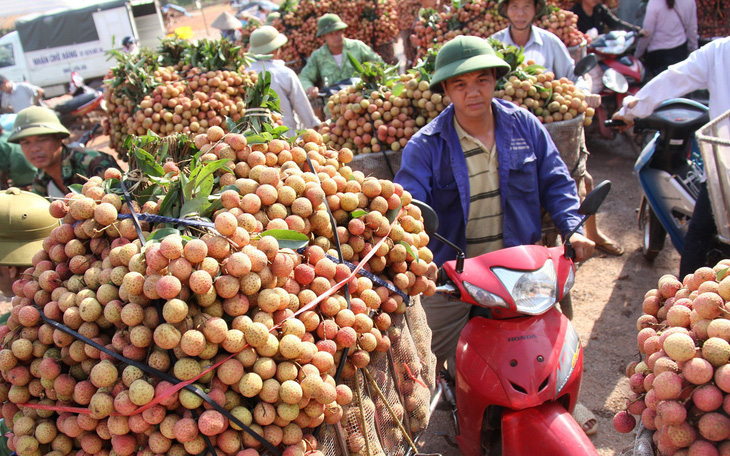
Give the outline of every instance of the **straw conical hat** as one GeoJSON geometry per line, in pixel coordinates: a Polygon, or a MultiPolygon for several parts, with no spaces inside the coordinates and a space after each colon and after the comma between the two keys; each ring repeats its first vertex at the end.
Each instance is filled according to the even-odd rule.
{"type": "Polygon", "coordinates": [[[228,12],[223,12],[212,22],[211,26],[220,30],[233,30],[238,29],[242,27],[241,23],[235,16],[228,12]]]}

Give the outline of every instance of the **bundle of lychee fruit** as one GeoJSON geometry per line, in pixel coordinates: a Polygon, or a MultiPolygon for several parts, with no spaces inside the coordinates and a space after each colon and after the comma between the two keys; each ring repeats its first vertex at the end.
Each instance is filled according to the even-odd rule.
{"type": "MultiPolygon", "coordinates": [[[[377,51],[384,45],[392,43],[397,39],[399,31],[398,10],[395,0],[348,0],[342,1],[320,0],[303,0],[285,8],[280,17],[271,24],[288,37],[288,43],[281,48],[281,59],[297,70],[302,68],[311,53],[324,44],[324,38],[316,36],[318,18],[327,13],[335,13],[349,26],[344,31],[345,37],[362,41],[377,51]]],[[[334,84],[339,81],[329,81],[334,84]]]]}
{"type": "MultiPolygon", "coordinates": [[[[493,0],[472,0],[467,2],[461,2],[458,8],[454,8],[448,12],[439,12],[432,10],[423,11],[413,29],[411,40],[417,48],[417,58],[423,57],[430,48],[441,45],[459,35],[471,35],[486,38],[508,26],[510,22],[497,13],[497,2],[493,0]]],[[[554,33],[568,47],[576,46],[588,40],[588,36],[578,31],[576,14],[549,3],[547,13],[535,21],[534,25],[554,33]]]]}
{"type": "Polygon", "coordinates": [[[328,99],[328,107],[332,117],[329,123],[322,127],[321,131],[325,141],[330,147],[344,147],[353,150],[356,155],[387,150],[400,151],[416,132],[439,114],[450,102],[449,98],[429,90],[429,83],[414,73],[401,74],[397,81],[391,81],[377,90],[371,90],[360,85],[346,88],[328,99]]]}
{"type": "Polygon", "coordinates": [[[644,427],[654,432],[653,438],[660,455],[730,455],[730,393],[730,322],[727,303],[730,299],[730,260],[722,260],[714,268],[704,267],[685,277],[681,283],[675,276],[665,275],[659,279],[658,288],[647,292],[642,306],[644,314],[637,320],[637,341],[642,360],[629,363],[626,370],[631,393],[627,401],[627,409],[615,415],[614,426],[620,432],[629,433],[636,425],[636,417],[640,417],[644,427]]]}
{"type": "MultiPolygon", "coordinates": [[[[431,91],[427,74],[411,71],[387,82],[375,90],[360,84],[343,89],[328,99],[328,108],[332,118],[320,128],[325,142],[330,147],[350,149],[357,155],[390,150],[399,152],[417,131],[441,113],[452,102],[448,96],[431,91]]],[[[556,79],[554,73],[535,66],[533,61],[516,64],[515,69],[499,81],[494,96],[514,103],[534,113],[539,121],[546,124],[574,119],[582,115],[586,126],[591,124],[595,111],[585,103],[585,94],[566,78],[556,79]]]]}
{"type": "Polygon", "coordinates": [[[148,175],[110,170],[49,206],[59,223],[13,287],[14,296],[7,324],[0,327],[1,414],[11,431],[7,445],[20,456],[85,454],[104,455],[305,455],[339,454],[342,445],[353,454],[403,454],[402,442],[427,426],[429,389],[434,380],[428,326],[413,328],[407,320],[422,319],[417,294],[433,294],[436,286],[429,278],[435,270],[419,210],[401,185],[368,177],[350,169],[351,151],[326,149],[318,132],[307,130],[297,142],[227,133],[215,125],[193,139],[199,153],[165,162],[168,150],[134,152],[148,175]],[[398,448],[380,440],[375,425],[390,420],[401,435],[398,448]],[[332,439],[341,435],[340,447],[332,439]]]}
{"type": "Polygon", "coordinates": [[[227,116],[237,122],[245,109],[245,93],[256,81],[258,76],[255,72],[242,70],[237,71],[223,70],[205,71],[195,67],[186,66],[180,68],[170,67],[160,68],[152,72],[155,87],[150,89],[149,93],[130,93],[130,88],[125,85],[111,87],[105,92],[106,106],[110,129],[110,146],[116,150],[122,149],[124,139],[129,135],[144,135],[150,132],[163,136],[179,133],[188,133],[195,134],[206,131],[209,126],[225,125],[224,121],[227,116]]]}

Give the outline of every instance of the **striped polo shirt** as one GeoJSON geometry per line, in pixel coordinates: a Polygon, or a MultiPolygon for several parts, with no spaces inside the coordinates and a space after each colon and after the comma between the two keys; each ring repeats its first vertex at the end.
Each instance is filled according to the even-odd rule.
{"type": "Polygon", "coordinates": [[[462,128],[454,116],[454,123],[459,140],[466,159],[469,176],[470,197],[469,216],[466,228],[467,247],[465,256],[469,258],[503,248],[503,215],[501,201],[498,168],[498,159],[496,145],[490,150],[478,139],[470,135],[462,128]]]}

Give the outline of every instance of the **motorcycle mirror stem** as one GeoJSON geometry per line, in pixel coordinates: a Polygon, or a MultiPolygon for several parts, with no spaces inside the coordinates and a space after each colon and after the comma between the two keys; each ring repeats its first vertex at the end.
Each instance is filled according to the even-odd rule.
{"type": "Polygon", "coordinates": [[[584,225],[588,218],[596,213],[610,191],[611,187],[611,182],[606,180],[594,187],[594,189],[586,197],[578,209],[578,213],[584,216],[579,223],[567,236],[564,243],[565,249],[564,257],[573,259],[575,256],[575,252],[570,242],[570,238],[584,225]]]}
{"type": "Polygon", "coordinates": [[[465,253],[456,245],[447,239],[440,235],[437,231],[439,224],[438,216],[433,209],[428,204],[416,199],[412,199],[411,203],[420,209],[421,211],[424,222],[424,229],[429,235],[434,237],[457,251],[456,265],[455,269],[457,273],[463,272],[465,253]]]}

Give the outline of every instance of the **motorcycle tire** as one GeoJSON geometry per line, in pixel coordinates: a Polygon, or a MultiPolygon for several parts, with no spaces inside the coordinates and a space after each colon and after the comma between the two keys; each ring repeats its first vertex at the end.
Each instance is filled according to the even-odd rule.
{"type": "Polygon", "coordinates": [[[643,229],[642,248],[642,253],[647,261],[652,262],[663,248],[666,237],[666,231],[650,206],[645,199],[642,205],[641,224],[643,229]]]}

